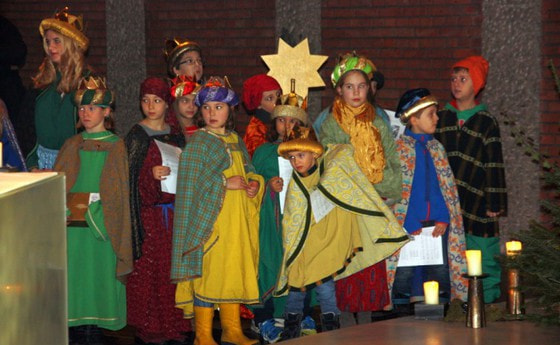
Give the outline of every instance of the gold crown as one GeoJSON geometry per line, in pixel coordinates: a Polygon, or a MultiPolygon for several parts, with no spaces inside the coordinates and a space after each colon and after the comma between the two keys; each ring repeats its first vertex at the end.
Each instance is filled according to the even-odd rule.
{"type": "Polygon", "coordinates": [[[50,29],[52,29],[76,41],[79,47],[82,51],[86,51],[89,45],[89,40],[85,35],[85,28],[82,15],[76,16],[68,13],[69,7],[65,7],[60,11],[56,12],[52,18],[47,18],[41,21],[39,28],[40,34],[44,37],[45,32],[50,29]]]}
{"type": "Polygon", "coordinates": [[[271,115],[271,119],[275,119],[277,117],[287,116],[295,118],[301,121],[306,126],[308,122],[308,116],[306,111],[307,107],[307,99],[300,96],[295,93],[295,79],[291,79],[291,89],[290,93],[281,96],[280,100],[280,104],[275,107],[271,115]]]}
{"type": "Polygon", "coordinates": [[[79,86],[75,94],[74,101],[77,106],[81,105],[92,104],[100,106],[109,106],[113,103],[115,98],[114,93],[107,88],[105,78],[101,77],[89,76],[91,77],[85,77],[81,79],[79,86]]]}
{"type": "Polygon", "coordinates": [[[103,90],[107,90],[107,88],[105,78],[101,77],[97,77],[91,76],[91,77],[82,79],[79,87],[77,88],[79,89],[98,90],[96,89],[103,90]]]}
{"type": "Polygon", "coordinates": [[[181,40],[177,38],[167,39],[165,43],[165,47],[163,50],[167,62],[168,68],[168,72],[170,75],[174,75],[173,67],[174,68],[178,58],[181,55],[185,52],[193,50],[197,51],[201,54],[201,49],[197,42],[186,40],[181,41],[181,40]]]}
{"type": "Polygon", "coordinates": [[[278,146],[278,154],[287,159],[288,154],[295,151],[308,152],[312,152],[320,156],[323,154],[324,150],[322,145],[318,141],[313,129],[308,127],[295,126],[284,138],[282,143],[278,146]]]}

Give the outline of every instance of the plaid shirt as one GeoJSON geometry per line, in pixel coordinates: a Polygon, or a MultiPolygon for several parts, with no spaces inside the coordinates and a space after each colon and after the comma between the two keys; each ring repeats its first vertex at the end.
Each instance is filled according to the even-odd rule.
{"type": "Polygon", "coordinates": [[[447,109],[438,113],[439,118],[435,138],[441,142],[446,149],[450,165],[453,171],[458,189],[465,231],[470,234],[482,237],[494,237],[499,235],[498,222],[498,217],[488,217],[485,212],[489,211],[496,212],[500,211],[507,212],[507,198],[505,176],[501,140],[498,122],[492,115],[485,111],[480,111],[467,120],[462,127],[458,125],[457,113],[447,109]]]}

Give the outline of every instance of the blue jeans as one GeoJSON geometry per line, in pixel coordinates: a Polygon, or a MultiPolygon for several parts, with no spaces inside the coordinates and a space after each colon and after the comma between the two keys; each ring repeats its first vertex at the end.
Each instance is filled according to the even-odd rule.
{"type": "Polygon", "coordinates": [[[428,281],[436,281],[439,283],[440,297],[440,301],[444,303],[450,301],[450,283],[448,259],[448,231],[442,236],[443,256],[443,265],[435,265],[408,267],[398,267],[395,276],[392,292],[393,304],[406,304],[423,299],[424,295],[423,288],[423,282],[428,281]]]}
{"type": "MultiPolygon", "coordinates": [[[[331,312],[338,316],[341,312],[337,307],[334,279],[317,286],[314,288],[321,307],[321,313],[327,313],[331,312]]],[[[307,292],[295,291],[290,291],[287,298],[284,311],[286,313],[303,314],[304,304],[307,292]]]]}

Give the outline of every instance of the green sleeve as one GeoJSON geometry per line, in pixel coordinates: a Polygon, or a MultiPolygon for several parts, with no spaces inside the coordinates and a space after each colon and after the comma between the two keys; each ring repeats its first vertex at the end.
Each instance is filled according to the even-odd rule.
{"type": "Polygon", "coordinates": [[[388,204],[392,204],[401,198],[402,188],[402,177],[400,167],[400,160],[396,148],[396,144],[389,128],[380,116],[376,116],[373,123],[380,132],[382,144],[384,150],[386,165],[383,174],[383,179],[380,183],[373,185],[377,191],[382,197],[393,200],[388,200],[388,204]]]}

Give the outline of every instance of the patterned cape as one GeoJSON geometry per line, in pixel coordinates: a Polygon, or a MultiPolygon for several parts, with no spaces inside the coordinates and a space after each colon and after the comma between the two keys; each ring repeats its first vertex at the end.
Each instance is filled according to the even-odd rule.
{"type": "MultiPolygon", "coordinates": [[[[222,207],[226,189],[226,180],[222,172],[232,165],[232,158],[226,143],[216,135],[204,129],[199,129],[190,139],[182,153],[180,159],[175,207],[171,277],[172,281],[177,282],[190,280],[201,276],[203,249],[205,243],[211,235],[214,224],[222,207]]],[[[251,162],[242,139],[238,138],[240,146],[245,157],[244,162],[251,162]]],[[[248,164],[245,168],[247,173],[255,171],[252,165],[248,164]]]]}
{"type": "MultiPolygon", "coordinates": [[[[333,278],[339,280],[374,264],[388,257],[409,241],[406,231],[401,227],[391,211],[362,172],[355,162],[353,156],[353,150],[351,145],[329,145],[327,153],[320,161],[321,176],[317,189],[338,207],[354,214],[358,217],[359,231],[362,239],[363,251],[359,252],[352,259],[344,271],[333,278]]],[[[295,172],[289,184],[283,218],[284,252],[283,263],[274,295],[279,296],[285,295],[289,292],[288,279],[288,272],[290,268],[290,263],[300,254],[305,242],[310,226],[312,213],[309,193],[299,179],[295,172]]]]}
{"type": "Polygon", "coordinates": [[[84,140],[80,133],[67,140],[59,152],[55,163],[54,170],[64,172],[66,176],[66,192],[70,191],[76,181],[80,167],[79,151],[108,151],[99,186],[100,197],[103,202],[103,210],[105,226],[109,235],[113,249],[117,257],[116,270],[117,278],[124,281],[124,277],[132,271],[133,265],[131,239],[131,229],[129,199],[128,165],[126,149],[123,141],[119,139],[116,143],[90,140],[84,140]]]}
{"type": "MultiPolygon", "coordinates": [[[[466,273],[466,260],[465,256],[466,242],[457,189],[454,177],[448,162],[444,148],[439,141],[433,139],[426,144],[434,163],[441,191],[450,214],[450,224],[448,230],[448,258],[451,289],[451,298],[456,298],[466,301],[468,281],[460,275],[466,273]]],[[[415,141],[411,136],[403,135],[397,141],[397,147],[401,160],[401,166],[403,177],[402,199],[394,207],[395,215],[400,224],[404,224],[405,217],[408,209],[414,175],[416,158],[415,141]]],[[[391,292],[400,253],[396,252],[391,258],[387,260],[388,282],[391,292]]]]}

